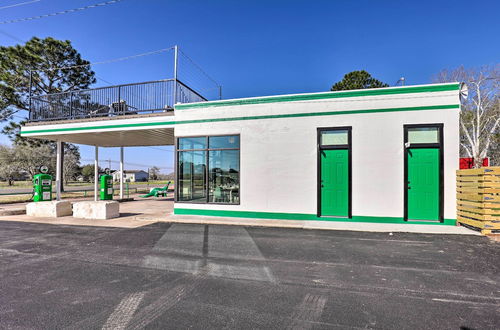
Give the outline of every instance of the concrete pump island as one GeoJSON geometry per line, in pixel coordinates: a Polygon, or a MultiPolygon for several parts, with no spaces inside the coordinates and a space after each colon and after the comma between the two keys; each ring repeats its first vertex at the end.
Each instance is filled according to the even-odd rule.
{"type": "MultiPolygon", "coordinates": [[[[172,217],[213,217],[258,219],[262,222],[281,220],[321,221],[330,222],[456,225],[456,173],[459,163],[459,124],[460,100],[464,87],[461,83],[436,84],[246,98],[227,100],[207,101],[197,92],[176,79],[165,80],[33,97],[29,123],[22,127],[21,136],[57,141],[57,161],[61,161],[61,142],[67,142],[95,146],[95,201],[72,208],[85,210],[96,218],[106,218],[106,212],[119,216],[118,203],[108,200],[98,201],[98,149],[108,147],[121,147],[121,173],[123,173],[123,148],[130,146],[161,146],[170,145],[175,147],[175,198],[172,217]],[[154,98],[140,91],[146,89],[159,91],[154,98]]],[[[56,200],[60,199],[61,174],[56,172],[56,200]]],[[[36,202],[33,207],[41,209],[44,203],[36,202]]],[[[123,198],[123,180],[121,180],[121,198],[123,198]]]]}

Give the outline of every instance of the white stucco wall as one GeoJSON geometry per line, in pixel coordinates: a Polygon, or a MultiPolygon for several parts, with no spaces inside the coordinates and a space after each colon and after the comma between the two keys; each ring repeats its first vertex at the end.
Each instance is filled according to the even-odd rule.
{"type": "MultiPolygon", "coordinates": [[[[317,127],[352,126],[352,215],[360,216],[403,217],[404,203],[403,179],[404,171],[403,124],[444,123],[444,219],[455,219],[455,171],[458,167],[459,157],[459,110],[455,109],[383,112],[302,117],[222,121],[175,125],[175,137],[202,135],[241,134],[240,205],[227,205],[176,203],[174,208],[313,214],[317,214],[317,127]]],[[[176,110],[175,121],[272,115],[416,107],[459,104],[458,90],[426,93],[359,97],[351,98],[244,105],[176,110]]]]}

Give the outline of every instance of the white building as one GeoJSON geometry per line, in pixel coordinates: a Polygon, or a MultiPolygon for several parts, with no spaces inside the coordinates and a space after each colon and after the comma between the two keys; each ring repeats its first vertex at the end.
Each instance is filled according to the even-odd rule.
{"type": "Polygon", "coordinates": [[[459,139],[460,83],[450,83],[361,90],[288,95],[181,104],[176,105],[174,111],[151,116],[110,117],[106,120],[71,121],[39,124],[32,123],[22,128],[22,136],[107,147],[128,146],[176,145],[175,214],[255,218],[366,222],[456,224],[455,173],[459,163],[459,139]]]}
{"type": "MultiPolygon", "coordinates": [[[[147,172],[142,170],[124,170],[124,182],[147,182],[149,177],[147,172]]],[[[119,181],[120,179],[120,174],[121,172],[122,171],[118,170],[112,173],[113,179],[113,181],[119,181]]]]}

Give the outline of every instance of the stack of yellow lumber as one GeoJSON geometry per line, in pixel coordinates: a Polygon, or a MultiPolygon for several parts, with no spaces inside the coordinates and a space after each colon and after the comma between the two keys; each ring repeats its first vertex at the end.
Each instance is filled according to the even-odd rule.
{"type": "Polygon", "coordinates": [[[483,234],[500,233],[500,167],[485,167],[477,169],[457,170],[457,219],[460,223],[479,229],[483,234]]]}

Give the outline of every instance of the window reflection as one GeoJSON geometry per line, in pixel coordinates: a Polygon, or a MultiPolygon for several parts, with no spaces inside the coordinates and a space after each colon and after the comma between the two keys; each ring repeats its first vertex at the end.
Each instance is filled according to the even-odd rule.
{"type": "Polygon", "coordinates": [[[230,136],[196,137],[178,138],[177,163],[177,201],[188,201],[202,203],[215,203],[238,204],[240,201],[239,197],[240,163],[240,138],[237,134],[230,136]]]}
{"type": "Polygon", "coordinates": [[[217,150],[209,152],[209,201],[213,203],[239,203],[239,150],[217,150]]]}
{"type": "Polygon", "coordinates": [[[206,149],[207,145],[207,138],[205,137],[192,137],[188,138],[180,138],[178,142],[178,149],[186,150],[195,149],[206,149]]]}
{"type": "Polygon", "coordinates": [[[216,136],[212,137],[209,137],[209,148],[212,149],[222,149],[235,148],[239,148],[239,136],[216,136]]]}
{"type": "Polygon", "coordinates": [[[178,199],[182,201],[193,201],[204,202],[206,198],[206,151],[185,151],[183,152],[179,152],[178,167],[178,199]]]}

